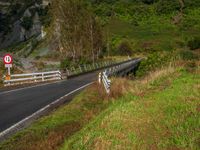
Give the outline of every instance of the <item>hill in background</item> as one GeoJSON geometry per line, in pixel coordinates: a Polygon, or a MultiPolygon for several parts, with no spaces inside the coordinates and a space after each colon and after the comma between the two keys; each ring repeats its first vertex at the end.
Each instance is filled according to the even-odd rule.
{"type": "Polygon", "coordinates": [[[158,51],[162,50],[169,51],[179,49],[187,49],[188,45],[191,49],[195,48],[187,42],[197,38],[199,43],[200,25],[200,0],[134,0],[115,0],[111,1],[109,0],[99,1],[91,0],[91,6],[94,12],[104,26],[105,36],[105,40],[110,43],[110,48],[114,51],[119,49],[118,53],[120,52],[120,48],[123,48],[124,43],[131,49],[135,52],[145,52],[158,51]]]}
{"type": "MultiPolygon", "coordinates": [[[[74,0],[71,8],[68,0],[60,1],[54,0],[47,9],[41,9],[42,1],[37,1],[25,1],[19,4],[17,0],[10,6],[4,5],[5,8],[9,8],[3,20],[0,24],[0,28],[4,30],[3,32],[6,36],[2,36],[2,31],[0,34],[0,39],[3,40],[0,47],[8,41],[10,46],[2,51],[12,52],[20,57],[29,58],[25,61],[33,60],[45,67],[44,62],[47,60],[54,61],[58,64],[61,60],[61,65],[64,68],[78,64],[85,63],[90,63],[94,60],[108,56],[128,56],[141,55],[146,56],[153,53],[174,52],[179,52],[185,57],[192,57],[199,53],[200,43],[200,0],[113,0],[74,0]],[[41,41],[36,38],[42,31],[42,27],[47,34],[46,39],[41,41]],[[14,37],[11,29],[15,29],[16,24],[18,29],[24,32],[17,32],[14,37]],[[17,39],[17,41],[13,42],[6,40],[7,35],[12,38],[17,39]],[[21,17],[27,14],[27,10],[30,10],[32,16],[26,17],[21,17]],[[68,62],[73,60],[72,65],[68,62]],[[32,10],[30,8],[38,6],[32,10]]],[[[22,65],[24,61],[19,60],[22,65]]],[[[44,2],[48,5],[48,0],[44,2]]],[[[30,63],[35,64],[32,62],[27,62],[30,63]]]]}

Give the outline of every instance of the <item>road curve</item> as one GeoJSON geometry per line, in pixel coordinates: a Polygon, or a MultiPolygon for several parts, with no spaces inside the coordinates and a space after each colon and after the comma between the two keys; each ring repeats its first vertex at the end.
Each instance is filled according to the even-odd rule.
{"type": "Polygon", "coordinates": [[[27,117],[51,103],[55,101],[61,97],[79,88],[96,80],[97,80],[97,72],[93,72],[66,80],[59,82],[41,85],[33,87],[29,87],[10,91],[6,91],[0,92],[0,133],[5,130],[27,117]]]}

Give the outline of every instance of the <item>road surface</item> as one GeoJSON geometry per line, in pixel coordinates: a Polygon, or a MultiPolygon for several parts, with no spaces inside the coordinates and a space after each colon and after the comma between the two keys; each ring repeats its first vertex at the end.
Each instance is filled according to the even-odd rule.
{"type": "Polygon", "coordinates": [[[90,73],[76,77],[63,81],[55,83],[45,84],[47,85],[41,85],[33,87],[23,88],[25,89],[19,89],[11,91],[0,91],[0,132],[1,132],[7,129],[25,118],[31,115],[42,108],[55,101],[61,97],[79,88],[96,80],[97,80],[97,72],[92,72],[94,73],[90,73]]]}

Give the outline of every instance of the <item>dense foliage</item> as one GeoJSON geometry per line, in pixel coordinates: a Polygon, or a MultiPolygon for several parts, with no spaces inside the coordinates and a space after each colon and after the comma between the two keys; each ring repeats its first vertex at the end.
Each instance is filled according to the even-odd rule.
{"type": "Polygon", "coordinates": [[[140,77],[144,76],[145,75],[150,71],[152,71],[160,68],[168,63],[173,59],[173,55],[169,53],[163,53],[165,54],[161,53],[155,52],[151,54],[150,54],[146,59],[142,61],[136,73],[137,76],[140,77]]]}
{"type": "Polygon", "coordinates": [[[98,59],[101,53],[102,45],[102,33],[101,28],[92,13],[82,0],[76,0],[72,1],[68,0],[60,1],[61,0],[56,0],[54,1],[53,2],[53,6],[52,10],[53,18],[52,26],[51,41],[53,49],[57,49],[58,50],[62,53],[63,57],[71,59],[75,62],[83,59],[87,59],[93,61],[93,62],[97,59],[98,59]]]}
{"type": "Polygon", "coordinates": [[[200,0],[135,0],[88,0],[94,13],[100,21],[104,28],[104,37],[105,43],[107,50],[111,50],[116,54],[121,55],[116,50],[123,41],[129,41],[130,45],[134,53],[141,52],[163,51],[170,51],[178,49],[185,49],[185,47],[192,49],[198,48],[198,41],[195,37],[200,34],[200,0]]]}

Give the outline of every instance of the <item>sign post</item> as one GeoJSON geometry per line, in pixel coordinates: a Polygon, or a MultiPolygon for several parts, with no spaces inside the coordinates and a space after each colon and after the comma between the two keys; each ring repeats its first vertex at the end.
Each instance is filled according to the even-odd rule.
{"type": "Polygon", "coordinates": [[[11,73],[10,69],[12,66],[13,59],[11,55],[10,54],[6,54],[3,58],[5,66],[5,68],[8,68],[8,72],[6,76],[6,80],[10,80],[11,78],[10,77],[11,73]]]}

